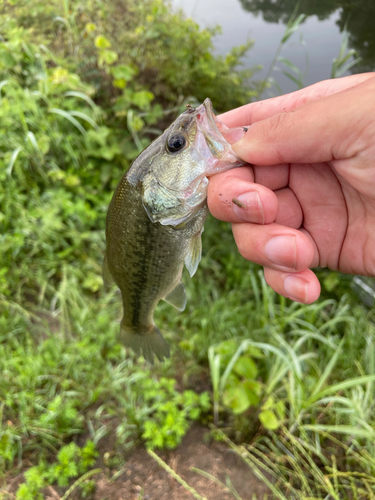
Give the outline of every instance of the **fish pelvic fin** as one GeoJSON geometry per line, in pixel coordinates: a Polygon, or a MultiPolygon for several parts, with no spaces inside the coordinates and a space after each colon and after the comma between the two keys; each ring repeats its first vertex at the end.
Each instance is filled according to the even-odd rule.
{"type": "Polygon", "coordinates": [[[184,310],[186,306],[187,300],[185,289],[185,288],[182,282],[179,282],[175,288],[164,298],[165,301],[175,307],[177,310],[182,311],[184,310]]]}
{"type": "Polygon", "coordinates": [[[201,236],[203,231],[203,227],[201,230],[197,232],[195,236],[191,239],[188,251],[185,257],[185,265],[188,270],[191,277],[194,275],[198,267],[199,263],[201,259],[202,251],[202,240],[201,236]]]}
{"type": "Polygon", "coordinates": [[[169,346],[163,337],[160,331],[154,324],[150,331],[150,329],[140,329],[136,330],[122,324],[121,323],[120,332],[120,340],[126,346],[131,348],[138,356],[142,354],[147,361],[153,365],[154,363],[154,354],[161,362],[165,358],[169,358],[170,354],[169,346]]]}

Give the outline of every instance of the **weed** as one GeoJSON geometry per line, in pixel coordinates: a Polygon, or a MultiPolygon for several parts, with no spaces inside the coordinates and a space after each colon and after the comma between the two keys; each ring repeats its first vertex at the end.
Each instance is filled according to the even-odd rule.
{"type": "MultiPolygon", "coordinates": [[[[58,454],[56,463],[49,465],[42,461],[36,466],[29,468],[25,473],[26,482],[21,484],[18,489],[16,495],[17,500],[43,500],[42,489],[51,484],[57,484],[60,486],[68,486],[70,479],[82,475],[83,480],[101,470],[90,471],[87,475],[87,470],[94,464],[98,455],[92,442],[88,441],[82,449],[72,443],[61,448],[58,454]]],[[[70,492],[69,489],[63,498],[67,498],[70,492]]]]}

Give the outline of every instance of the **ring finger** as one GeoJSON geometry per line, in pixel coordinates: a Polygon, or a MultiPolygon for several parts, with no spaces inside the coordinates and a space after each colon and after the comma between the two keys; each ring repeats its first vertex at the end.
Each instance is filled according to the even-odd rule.
{"type": "Polygon", "coordinates": [[[259,264],[266,267],[280,271],[291,272],[297,272],[302,271],[308,268],[316,258],[315,253],[315,247],[310,237],[299,230],[294,229],[277,224],[260,225],[249,223],[234,223],[232,226],[234,237],[239,251],[242,256],[248,260],[259,264]]]}

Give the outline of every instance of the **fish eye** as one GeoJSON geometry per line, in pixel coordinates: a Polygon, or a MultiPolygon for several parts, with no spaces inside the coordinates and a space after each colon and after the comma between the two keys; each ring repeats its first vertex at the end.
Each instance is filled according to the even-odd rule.
{"type": "Polygon", "coordinates": [[[187,142],[187,140],[184,134],[180,132],[176,132],[171,134],[168,138],[166,145],[167,150],[172,153],[178,152],[184,148],[187,142]]]}

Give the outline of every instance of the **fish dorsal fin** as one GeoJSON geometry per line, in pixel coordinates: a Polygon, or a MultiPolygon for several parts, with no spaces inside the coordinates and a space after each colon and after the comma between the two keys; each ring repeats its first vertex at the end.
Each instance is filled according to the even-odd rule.
{"type": "Polygon", "coordinates": [[[188,251],[185,257],[185,265],[188,270],[191,277],[194,275],[201,259],[202,249],[202,240],[201,236],[203,229],[197,233],[192,239],[189,246],[188,251]]]}
{"type": "Polygon", "coordinates": [[[102,273],[103,281],[105,286],[108,287],[112,286],[115,283],[110,271],[108,263],[107,255],[105,252],[104,256],[102,269],[102,273]]]}
{"type": "Polygon", "coordinates": [[[185,288],[182,282],[178,282],[180,283],[164,298],[165,301],[175,307],[177,310],[182,311],[185,309],[187,300],[186,295],[185,288]]]}

